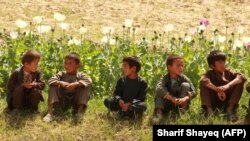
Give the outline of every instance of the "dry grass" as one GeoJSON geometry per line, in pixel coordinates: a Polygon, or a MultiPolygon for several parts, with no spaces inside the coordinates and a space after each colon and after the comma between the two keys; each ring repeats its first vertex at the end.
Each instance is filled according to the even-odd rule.
{"type": "Polygon", "coordinates": [[[13,0],[0,0],[0,6],[1,10],[0,17],[0,28],[6,28],[15,29],[15,21],[19,18],[29,21],[31,21],[34,16],[43,15],[47,18],[47,23],[51,23],[53,18],[53,14],[55,11],[63,13],[67,16],[66,22],[70,23],[72,27],[71,31],[77,31],[78,27],[84,23],[89,28],[89,38],[99,41],[100,31],[103,26],[114,26],[117,30],[121,30],[123,21],[128,18],[133,19],[137,25],[140,25],[140,30],[144,32],[144,28],[147,22],[148,24],[148,30],[153,31],[153,30],[162,31],[164,24],[171,23],[175,25],[175,33],[182,35],[191,28],[197,26],[200,19],[203,18],[208,18],[210,22],[209,30],[217,28],[224,32],[225,26],[229,26],[229,31],[235,31],[237,26],[241,25],[247,28],[250,21],[250,0],[220,0],[222,1],[212,0],[207,1],[199,0],[154,0],[80,0],[19,0],[21,1],[13,0]]]}
{"type": "MultiPolygon", "coordinates": [[[[0,136],[1,140],[125,140],[130,140],[128,141],[137,140],[151,140],[151,126],[148,121],[149,116],[150,118],[150,112],[147,117],[146,115],[143,120],[132,121],[126,120],[118,120],[117,116],[115,116],[110,113],[108,113],[106,109],[103,105],[103,101],[100,99],[93,99],[90,103],[89,108],[86,112],[81,124],[76,124],[70,112],[61,114],[55,118],[54,122],[48,123],[43,123],[42,118],[46,113],[46,104],[44,103],[40,105],[40,111],[43,111],[39,114],[32,114],[25,111],[15,115],[11,114],[3,113],[0,117],[0,136]]],[[[5,107],[5,102],[1,101],[1,106],[5,107]]],[[[1,108],[2,113],[3,108],[1,108]]]]}
{"type": "MultiPolygon", "coordinates": [[[[70,111],[65,113],[61,113],[50,123],[45,123],[41,120],[46,113],[47,106],[46,102],[40,104],[39,109],[41,113],[37,114],[33,114],[24,111],[14,115],[3,112],[4,107],[6,107],[5,99],[0,99],[0,135],[1,141],[10,140],[10,141],[19,140],[29,141],[30,140],[44,140],[42,141],[55,140],[59,141],[64,140],[92,140],[97,141],[102,140],[133,141],[145,141],[152,140],[152,122],[151,124],[153,109],[154,101],[150,93],[147,100],[148,109],[145,114],[142,120],[129,120],[127,119],[123,120],[119,119],[116,115],[112,113],[108,113],[107,109],[103,106],[103,99],[98,98],[94,98],[90,100],[89,106],[83,117],[82,123],[76,124],[72,116],[70,111]]],[[[246,113],[245,110],[240,107],[238,113],[240,120],[236,123],[231,123],[226,121],[223,114],[218,115],[210,119],[206,119],[201,115],[200,100],[198,96],[194,100],[191,106],[189,114],[181,115],[178,119],[166,118],[164,123],[177,125],[182,124],[186,125],[207,124],[245,124],[244,119],[246,113]]],[[[244,93],[242,98],[239,105],[245,104],[246,106],[248,100],[246,92],[244,93]]],[[[47,98],[46,94],[43,95],[47,98]]]]}

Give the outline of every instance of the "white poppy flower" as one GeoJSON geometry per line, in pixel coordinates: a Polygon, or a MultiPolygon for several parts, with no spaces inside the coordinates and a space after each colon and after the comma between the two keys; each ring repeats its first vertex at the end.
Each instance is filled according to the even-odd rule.
{"type": "Polygon", "coordinates": [[[65,30],[69,29],[69,24],[67,23],[59,23],[59,27],[63,30],[65,30]]]}
{"type": "Polygon", "coordinates": [[[56,12],[54,14],[54,19],[58,21],[59,22],[63,22],[66,18],[66,16],[60,13],[56,12]]]}
{"type": "Polygon", "coordinates": [[[247,37],[245,36],[241,38],[244,43],[249,43],[250,41],[250,37],[247,37]]]}
{"type": "Polygon", "coordinates": [[[46,33],[50,31],[51,31],[51,26],[47,25],[39,25],[41,26],[37,26],[37,31],[42,34],[42,33],[46,33]]]}
{"type": "Polygon", "coordinates": [[[69,47],[71,45],[80,45],[81,43],[81,41],[75,38],[72,39],[71,38],[68,42],[69,47]]]}
{"type": "Polygon", "coordinates": [[[36,16],[33,18],[33,22],[37,24],[40,24],[44,21],[45,17],[43,16],[36,16]]]}
{"type": "Polygon", "coordinates": [[[114,27],[106,26],[108,27],[103,27],[102,29],[102,33],[105,34],[113,34],[115,30],[114,27]]]}
{"type": "Polygon", "coordinates": [[[85,27],[81,27],[79,30],[80,35],[81,34],[83,34],[87,33],[87,28],[85,27]]]}
{"type": "Polygon", "coordinates": [[[187,42],[191,43],[190,42],[192,41],[192,37],[187,35],[187,36],[184,37],[184,41],[187,42]]]}
{"type": "Polygon", "coordinates": [[[199,32],[204,31],[206,27],[204,26],[206,25],[200,25],[198,28],[198,30],[199,32]]]}
{"type": "Polygon", "coordinates": [[[237,30],[239,34],[243,34],[244,32],[244,27],[243,26],[239,26],[237,29],[237,30]]]}
{"type": "Polygon", "coordinates": [[[174,25],[172,24],[168,24],[164,26],[164,31],[166,32],[170,32],[174,29],[174,25]]]}
{"type": "Polygon", "coordinates": [[[10,32],[10,37],[13,39],[17,39],[18,37],[18,32],[12,31],[14,32],[10,32]]]}
{"type": "Polygon", "coordinates": [[[23,28],[27,27],[27,22],[23,20],[19,19],[15,21],[15,23],[17,26],[18,27],[22,29],[23,28]]]}
{"type": "Polygon", "coordinates": [[[223,43],[224,43],[224,42],[226,39],[226,37],[221,35],[218,35],[218,42],[223,43]]]}
{"type": "Polygon", "coordinates": [[[111,45],[114,45],[116,42],[116,40],[107,36],[104,36],[101,41],[101,43],[105,44],[108,43],[111,45]]]}
{"type": "Polygon", "coordinates": [[[133,20],[131,19],[126,19],[124,23],[125,27],[130,28],[131,28],[133,24],[133,20]]]}
{"type": "Polygon", "coordinates": [[[236,39],[233,46],[233,50],[236,50],[237,46],[239,49],[239,47],[243,47],[244,45],[244,44],[241,40],[237,39],[236,39]]]}

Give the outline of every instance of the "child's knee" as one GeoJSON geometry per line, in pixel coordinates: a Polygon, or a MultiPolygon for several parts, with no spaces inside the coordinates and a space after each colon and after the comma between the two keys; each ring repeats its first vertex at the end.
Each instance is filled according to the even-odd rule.
{"type": "Polygon", "coordinates": [[[111,104],[114,103],[114,99],[110,98],[106,98],[105,97],[104,104],[106,107],[110,107],[111,104]]]}
{"type": "Polygon", "coordinates": [[[139,108],[139,110],[140,108],[142,112],[146,111],[147,107],[147,106],[145,102],[141,102],[137,105],[139,108]]]}
{"type": "Polygon", "coordinates": [[[190,84],[188,82],[185,82],[181,83],[181,88],[188,88],[189,89],[190,88],[190,84]]]}

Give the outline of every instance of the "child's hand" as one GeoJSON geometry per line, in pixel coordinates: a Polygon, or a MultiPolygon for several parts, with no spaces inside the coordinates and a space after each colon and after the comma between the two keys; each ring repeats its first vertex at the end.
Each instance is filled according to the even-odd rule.
{"type": "Polygon", "coordinates": [[[178,105],[178,99],[176,97],[172,97],[170,101],[174,104],[177,105],[178,105]]]}
{"type": "Polygon", "coordinates": [[[226,98],[226,94],[223,92],[219,92],[221,93],[217,93],[218,96],[221,101],[224,101],[226,98]]]}
{"type": "Polygon", "coordinates": [[[177,105],[184,106],[182,105],[186,105],[189,100],[189,98],[190,97],[186,96],[182,98],[180,98],[176,101],[178,102],[177,105]]]}
{"type": "Polygon", "coordinates": [[[228,85],[223,85],[225,86],[220,86],[219,89],[220,89],[224,92],[229,89],[230,89],[230,86],[228,85]]]}
{"type": "Polygon", "coordinates": [[[216,91],[217,93],[221,93],[224,92],[222,88],[220,87],[216,87],[216,91]]]}
{"type": "Polygon", "coordinates": [[[131,104],[130,103],[126,103],[126,105],[125,103],[122,110],[126,112],[131,104]]]}
{"type": "Polygon", "coordinates": [[[68,86],[67,84],[65,88],[70,91],[74,90],[78,85],[78,83],[69,83],[68,86]]]}
{"type": "Polygon", "coordinates": [[[35,87],[37,84],[36,80],[35,80],[31,83],[32,87],[35,87]]]}
{"type": "Polygon", "coordinates": [[[122,111],[127,111],[128,110],[128,106],[127,103],[126,105],[124,101],[120,99],[119,101],[119,105],[122,109],[122,111]]]}
{"type": "Polygon", "coordinates": [[[23,83],[22,85],[24,88],[31,89],[33,87],[32,83],[26,82],[27,83],[23,83]]]}
{"type": "Polygon", "coordinates": [[[62,81],[59,81],[58,84],[63,87],[66,88],[70,83],[62,81]]]}
{"type": "Polygon", "coordinates": [[[121,98],[119,101],[119,105],[122,109],[125,103],[121,98]]]}

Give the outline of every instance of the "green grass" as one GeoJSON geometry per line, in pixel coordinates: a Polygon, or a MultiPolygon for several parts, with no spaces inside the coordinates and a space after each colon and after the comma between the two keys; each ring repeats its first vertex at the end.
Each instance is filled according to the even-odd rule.
{"type": "MultiPolygon", "coordinates": [[[[119,45],[113,48],[109,48],[103,53],[102,46],[89,44],[84,50],[80,50],[78,46],[69,47],[64,43],[67,50],[78,49],[83,57],[84,67],[84,71],[96,82],[94,97],[90,100],[88,108],[84,116],[82,123],[76,125],[70,112],[62,113],[51,123],[44,123],[42,120],[46,113],[47,107],[47,95],[46,91],[44,92],[45,102],[39,104],[39,108],[40,114],[32,114],[25,111],[15,115],[2,112],[6,106],[5,97],[3,93],[9,73],[20,64],[19,59],[21,54],[26,48],[25,40],[30,40],[26,37],[20,40],[21,44],[17,45],[15,40],[10,40],[6,50],[8,50],[5,56],[10,64],[1,66],[0,89],[0,140],[89,140],[152,140],[152,126],[151,121],[153,113],[154,103],[154,94],[150,91],[154,90],[156,80],[165,72],[162,65],[166,57],[161,49],[156,51],[144,50],[149,52],[135,50],[137,46],[130,50],[125,46],[119,45]],[[143,52],[142,58],[144,66],[140,74],[147,79],[150,89],[147,100],[148,109],[141,121],[137,121],[121,120],[111,113],[109,113],[103,104],[103,95],[105,96],[112,90],[109,84],[115,84],[114,80],[120,75],[119,71],[120,65],[120,60],[124,55],[143,52]],[[18,50],[13,50],[13,54],[9,54],[11,52],[11,45],[18,50]],[[94,56],[102,56],[95,58],[90,58],[94,56]],[[119,47],[124,50],[114,49],[119,47]],[[92,51],[92,47],[98,48],[92,51]]],[[[130,18],[134,20],[136,24],[141,25],[136,39],[145,36],[150,37],[153,32],[161,33],[165,24],[171,23],[175,25],[175,30],[171,33],[171,37],[183,37],[185,33],[191,28],[197,27],[199,20],[204,17],[209,19],[210,24],[206,31],[212,35],[215,27],[219,29],[219,34],[224,34],[225,25],[229,27],[228,34],[237,31],[238,26],[248,27],[250,16],[249,7],[246,2],[240,0],[206,1],[195,0],[189,1],[176,1],[172,0],[168,1],[161,0],[153,1],[118,1],[113,0],[107,1],[63,1],[58,4],[58,0],[44,1],[20,1],[13,0],[0,3],[0,8],[3,9],[0,14],[0,25],[1,33],[4,27],[9,31],[16,30],[15,21],[20,18],[27,21],[32,21],[33,16],[43,15],[47,18],[45,24],[53,24],[53,12],[60,12],[67,16],[66,22],[72,26],[66,34],[70,36],[78,37],[78,28],[84,23],[88,30],[86,37],[87,40],[99,42],[102,37],[101,28],[105,26],[112,26],[116,28],[116,35],[122,36],[122,24],[125,19],[130,18]],[[145,34],[143,29],[148,21],[147,31],[145,34]],[[129,13],[120,11],[130,11],[129,13]]],[[[238,113],[240,120],[235,123],[226,122],[223,113],[209,119],[206,119],[201,115],[200,98],[199,94],[193,101],[188,114],[182,115],[175,120],[166,117],[165,124],[172,124],[176,125],[185,124],[191,125],[196,124],[245,124],[244,120],[246,112],[240,105],[247,105],[249,94],[244,92],[240,102],[238,113]]],[[[202,48],[195,49],[197,43],[194,46],[187,43],[183,50],[175,49],[176,53],[184,53],[187,69],[185,69],[188,76],[193,80],[197,88],[200,76],[205,70],[204,66],[205,62],[203,59],[209,50],[208,44],[202,44],[202,48]],[[197,52],[196,56],[191,55],[197,52]]],[[[247,52],[246,57],[242,57],[238,52],[227,49],[226,53],[232,55],[229,57],[230,67],[244,72],[249,78],[249,56],[247,52]]],[[[54,58],[55,50],[51,53],[55,46],[50,46],[49,42],[44,42],[44,46],[37,44],[37,40],[31,39],[34,45],[48,55],[44,57],[46,61],[54,58]]],[[[46,75],[47,80],[55,71],[56,62],[47,61],[49,62],[42,62],[41,66],[46,75]]],[[[229,46],[229,43],[218,44],[218,47],[222,45],[229,46]]],[[[244,36],[249,34],[249,30],[246,30],[244,36]]],[[[210,40],[210,36],[206,35],[206,39],[210,40]]],[[[153,47],[154,43],[150,43],[149,47],[153,47]]],[[[65,52],[60,54],[62,59],[65,52]]],[[[198,37],[194,37],[195,41],[198,41],[198,37]]],[[[163,45],[167,45],[166,38],[163,45]]],[[[30,30],[27,28],[22,30],[25,31],[30,30]]],[[[54,43],[58,45],[62,44],[58,42],[54,43]]]]}
{"type": "MultiPolygon", "coordinates": [[[[153,109],[154,105],[152,95],[149,93],[147,101],[148,109],[145,114],[142,120],[136,120],[120,119],[114,114],[107,111],[103,104],[103,98],[93,98],[89,101],[89,105],[87,110],[84,115],[81,123],[76,124],[70,112],[62,113],[56,116],[55,120],[50,123],[44,123],[42,120],[43,116],[46,114],[47,104],[46,102],[40,103],[39,108],[40,114],[33,114],[26,111],[21,112],[15,115],[3,112],[4,107],[6,107],[6,103],[4,97],[0,101],[1,112],[0,121],[0,136],[1,140],[71,140],[139,140],[152,140],[152,126],[151,121],[153,113],[153,109]]],[[[208,124],[244,124],[244,118],[246,113],[243,108],[239,107],[238,114],[240,119],[238,122],[234,123],[227,122],[222,113],[210,119],[206,119],[201,115],[200,100],[198,95],[194,100],[190,108],[190,112],[184,115],[181,115],[178,119],[174,120],[166,117],[165,124],[183,125],[203,124],[207,125],[208,124]]],[[[242,98],[239,105],[245,104],[246,105],[248,101],[248,94],[244,93],[242,98]]],[[[44,95],[45,97],[47,102],[47,97],[45,93],[44,95]]]]}

